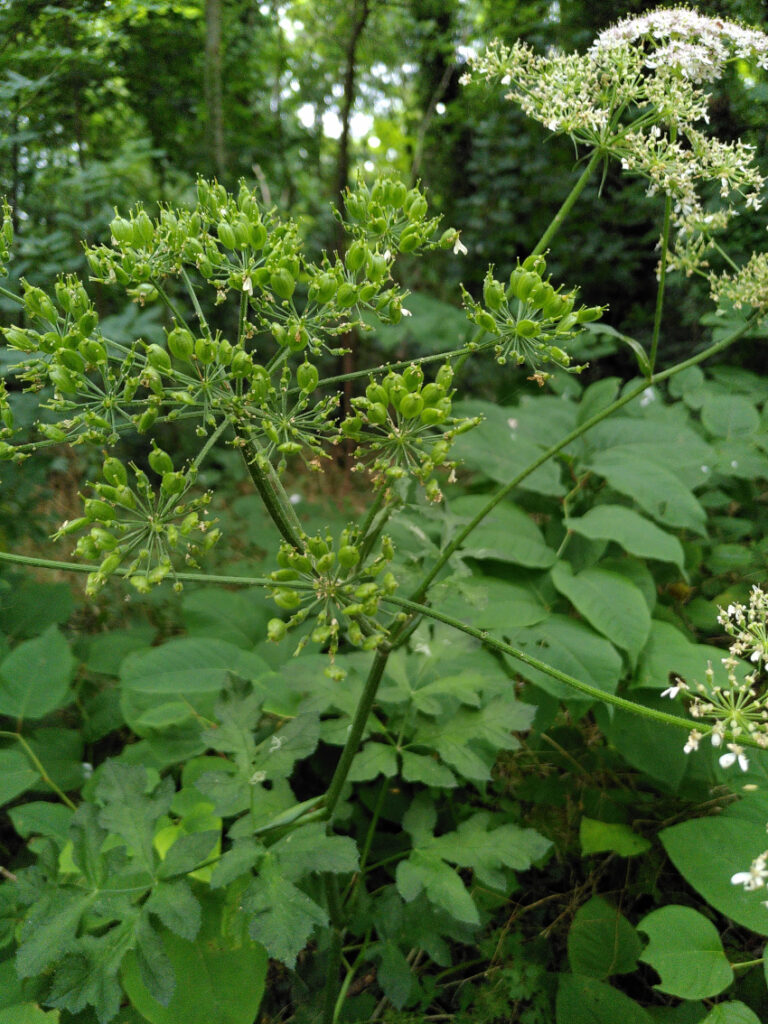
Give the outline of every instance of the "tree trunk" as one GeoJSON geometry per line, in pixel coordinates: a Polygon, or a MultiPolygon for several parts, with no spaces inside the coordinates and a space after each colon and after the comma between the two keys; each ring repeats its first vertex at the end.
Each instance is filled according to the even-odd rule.
{"type": "Polygon", "coordinates": [[[224,139],[223,92],[222,81],[222,0],[206,0],[205,17],[205,97],[207,120],[207,144],[209,164],[218,179],[222,182],[226,181],[226,155],[224,139]]]}

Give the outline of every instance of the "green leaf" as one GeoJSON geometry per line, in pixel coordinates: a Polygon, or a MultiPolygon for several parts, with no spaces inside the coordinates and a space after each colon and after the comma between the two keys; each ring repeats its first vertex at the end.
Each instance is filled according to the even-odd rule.
{"type": "Polygon", "coordinates": [[[453,577],[431,588],[430,595],[433,606],[441,612],[481,629],[497,629],[507,632],[512,629],[533,625],[547,618],[548,611],[532,588],[487,577],[453,577]]]}
{"type": "Polygon", "coordinates": [[[228,591],[218,588],[209,587],[199,589],[185,595],[182,602],[182,614],[187,631],[196,637],[209,637],[224,641],[243,649],[249,650],[266,635],[266,624],[274,614],[274,609],[269,607],[263,593],[259,589],[228,591]]]}
{"type": "Polygon", "coordinates": [[[600,568],[588,568],[574,575],[568,562],[559,561],[551,571],[551,576],[556,588],[570,600],[576,609],[595,629],[629,654],[634,663],[648,638],[651,621],[647,604],[640,590],[626,578],[600,568]]]}
{"type": "Polygon", "coordinates": [[[637,855],[647,851],[651,845],[649,841],[636,833],[627,825],[616,823],[608,823],[592,819],[585,816],[580,821],[580,841],[582,853],[586,855],[607,852],[613,852],[625,857],[637,855]]]}
{"type": "MultiPolygon", "coordinates": [[[[467,539],[462,554],[479,559],[492,559],[532,568],[547,568],[554,564],[556,557],[555,551],[547,545],[540,530],[527,513],[515,505],[506,502],[499,505],[485,517],[467,539]]],[[[478,496],[463,496],[451,501],[449,507],[450,514],[461,517],[462,524],[471,520],[487,503],[487,498],[478,496]]]]}
{"type": "Polygon", "coordinates": [[[736,394],[717,394],[709,393],[705,399],[701,408],[702,423],[709,433],[715,436],[724,438],[741,437],[754,433],[759,427],[759,415],[754,405],[744,397],[736,394]]]}
{"type": "Polygon", "coordinates": [[[21,793],[35,785],[41,776],[33,766],[27,755],[18,749],[10,748],[0,749],[0,806],[12,800],[21,793]]]}
{"type": "MultiPolygon", "coordinates": [[[[562,615],[551,615],[547,620],[531,628],[517,632],[509,638],[513,646],[570,676],[611,693],[615,692],[622,672],[622,658],[614,646],[583,623],[562,615]]],[[[583,695],[538,669],[530,667],[513,656],[504,657],[513,670],[532,683],[559,699],[571,702],[593,701],[590,697],[583,695]]]]}
{"type": "Polygon", "coordinates": [[[684,565],[684,552],[678,539],[660,528],[634,510],[618,505],[599,505],[592,508],[582,517],[565,519],[564,524],[570,530],[592,539],[604,539],[618,543],[628,552],[643,558],[650,558],[675,564],[682,570],[684,565]]]}
{"type": "Polygon", "coordinates": [[[741,1001],[730,1001],[716,1004],[707,1016],[702,1020],[700,1024],[762,1024],[752,1010],[741,1001]]]}
{"type": "Polygon", "coordinates": [[[180,937],[191,941],[195,939],[199,931],[202,917],[200,903],[193,894],[190,886],[183,878],[156,884],[145,905],[146,909],[157,917],[166,927],[180,937]]]}
{"type": "Polygon", "coordinates": [[[63,790],[79,789],[83,783],[83,752],[84,746],[82,734],[77,729],[51,728],[37,728],[29,737],[29,744],[40,761],[51,780],[63,790]]]}
{"type": "Polygon", "coordinates": [[[399,1011],[406,1005],[414,985],[414,977],[409,963],[397,945],[391,941],[387,941],[380,944],[376,952],[379,958],[379,965],[377,973],[377,980],[381,987],[384,994],[399,1011]]]}
{"type": "Polygon", "coordinates": [[[636,931],[620,911],[598,896],[594,896],[578,909],[568,934],[568,960],[574,974],[602,979],[615,974],[629,973],[635,970],[642,945],[636,931]]]}
{"type": "MultiPolygon", "coordinates": [[[[539,438],[527,437],[517,429],[517,410],[497,406],[487,402],[474,400],[454,403],[454,413],[458,416],[484,416],[481,424],[456,439],[451,453],[468,468],[480,473],[496,482],[505,484],[539,458],[546,449],[546,443],[539,438]]],[[[555,460],[549,460],[524,479],[520,486],[525,490],[556,497],[565,493],[559,466],[555,460]]]]}
{"type": "MultiPolygon", "coordinates": [[[[711,664],[715,685],[726,686],[728,682],[728,674],[721,662],[722,652],[720,648],[691,642],[686,635],[669,623],[653,619],[647,644],[640,656],[631,689],[647,688],[658,692],[668,687],[677,677],[681,677],[693,688],[697,682],[704,682],[707,666],[711,664]]],[[[746,663],[739,663],[735,669],[737,677],[741,682],[750,669],[746,663]]]]}
{"type": "Polygon", "coordinates": [[[640,1005],[618,990],[603,982],[590,977],[562,974],[559,981],[556,1005],[556,1024],[615,1024],[622,1021],[633,1024],[653,1024],[652,1018],[640,1005]]]}
{"type": "Polygon", "coordinates": [[[56,1024],[60,1019],[59,1010],[44,1011],[37,1003],[29,1003],[25,1004],[17,1004],[3,1009],[2,1016],[2,1024],[56,1024]]]}
{"type": "MultiPolygon", "coordinates": [[[[676,728],[662,724],[621,708],[614,708],[611,716],[601,720],[601,727],[612,745],[628,763],[645,772],[660,783],[665,790],[676,790],[685,776],[692,768],[691,761],[684,752],[685,735],[676,728]]],[[[669,699],[644,691],[638,691],[633,696],[633,700],[640,705],[668,713],[675,710],[669,699]]]]}
{"type": "Polygon", "coordinates": [[[58,959],[74,942],[82,915],[92,903],[94,898],[92,894],[61,889],[53,896],[45,896],[32,907],[22,927],[20,940],[16,958],[16,965],[20,978],[33,977],[42,973],[48,965],[58,959]]]}
{"type": "Polygon", "coordinates": [[[245,838],[235,842],[230,850],[224,853],[214,866],[210,882],[211,889],[221,888],[237,878],[250,873],[252,869],[262,858],[265,852],[264,846],[257,840],[250,838],[245,838]]]}
{"type": "Polygon", "coordinates": [[[122,979],[127,994],[135,1007],[149,1024],[251,1024],[257,1015],[264,991],[268,958],[262,946],[247,939],[231,942],[223,933],[222,906],[208,895],[203,902],[203,923],[196,940],[192,943],[165,929],[160,932],[163,953],[171,965],[176,982],[172,998],[166,1007],[161,1005],[148,991],[141,978],[135,955],[129,953],[123,964],[122,979]]]}
{"type": "Polygon", "coordinates": [[[441,764],[432,757],[407,750],[402,751],[402,776],[406,781],[421,783],[425,785],[443,788],[451,788],[456,786],[457,782],[455,777],[448,767],[441,764]]]}
{"type": "Polygon", "coordinates": [[[309,824],[283,837],[270,848],[270,853],[278,859],[280,869],[284,877],[290,881],[297,881],[309,873],[326,872],[340,874],[353,873],[359,866],[358,848],[352,838],[345,836],[328,835],[324,824],[319,822],[309,824]]]}
{"type": "Polygon", "coordinates": [[[709,919],[689,907],[675,905],[663,907],[648,914],[638,924],[638,929],[648,934],[649,942],[639,958],[650,965],[660,974],[661,981],[654,988],[682,999],[703,999],[713,997],[723,991],[732,983],[734,975],[725,955],[718,932],[709,919]]]}
{"type": "Polygon", "coordinates": [[[461,823],[456,830],[419,844],[421,849],[437,853],[446,861],[464,868],[471,868],[482,885],[506,891],[508,881],[501,868],[523,871],[542,858],[551,848],[551,842],[533,829],[520,827],[510,822],[493,827],[493,817],[489,811],[479,811],[461,823]]]}
{"type": "Polygon", "coordinates": [[[130,653],[150,648],[154,632],[148,625],[142,624],[129,629],[108,631],[88,638],[85,666],[91,671],[110,676],[118,676],[121,664],[130,653]]]}
{"type": "Polygon", "coordinates": [[[64,583],[33,583],[29,582],[0,593],[0,619],[3,625],[3,632],[12,637],[36,637],[50,626],[65,623],[73,613],[75,605],[70,587],[64,583]]]}
{"type": "Polygon", "coordinates": [[[765,830],[768,819],[768,795],[757,791],[730,805],[716,817],[697,818],[665,829],[660,834],[663,845],[678,871],[713,907],[728,917],[760,935],[768,935],[768,913],[761,901],[765,894],[760,891],[746,892],[741,885],[733,885],[730,880],[733,875],[747,870],[754,858],[766,848],[765,830]]]}
{"type": "Polygon", "coordinates": [[[173,794],[173,781],[168,777],[162,782],[153,796],[147,795],[148,784],[146,771],[138,766],[125,765],[115,761],[107,761],[101,769],[95,795],[102,808],[99,814],[99,823],[106,829],[123,840],[129,851],[135,854],[140,865],[148,871],[152,871],[156,859],[153,846],[156,821],[169,810],[173,794]]]}
{"type": "Polygon", "coordinates": [[[329,921],[326,912],[304,893],[282,875],[274,858],[267,853],[258,876],[252,880],[241,899],[241,905],[247,917],[249,936],[265,947],[269,956],[281,961],[292,969],[295,965],[298,954],[305,947],[316,926],[325,927],[329,921]]]}
{"type": "MultiPolygon", "coordinates": [[[[170,846],[158,871],[158,877],[162,879],[168,879],[174,876],[186,874],[193,871],[202,863],[210,857],[220,836],[220,831],[208,829],[204,831],[193,831],[188,834],[181,834],[170,846]]],[[[210,804],[202,806],[210,809],[210,804]]]]}
{"type": "Polygon", "coordinates": [[[636,452],[631,445],[613,447],[607,451],[599,453],[590,460],[589,468],[606,479],[613,489],[632,498],[655,519],[666,526],[686,528],[701,535],[705,534],[706,513],[689,488],[684,485],[671,469],[649,459],[647,455],[636,452]]]}
{"type": "Polygon", "coordinates": [[[406,902],[410,902],[423,890],[432,904],[445,910],[458,920],[473,925],[477,925],[481,922],[475,904],[457,873],[440,859],[438,855],[417,849],[412,851],[408,859],[399,863],[396,872],[396,882],[398,891],[406,902]]]}
{"type": "Polygon", "coordinates": [[[23,838],[29,838],[32,834],[53,837],[61,846],[66,842],[68,829],[73,817],[73,811],[62,804],[40,801],[32,801],[10,809],[8,814],[17,833],[23,838]]]}
{"type": "Polygon", "coordinates": [[[69,686],[74,670],[75,662],[68,645],[55,626],[50,626],[42,635],[19,644],[0,664],[0,713],[18,719],[40,719],[67,702],[69,686]]]}
{"type": "Polygon", "coordinates": [[[398,770],[396,750],[388,744],[374,741],[365,744],[355,757],[351,766],[348,777],[349,781],[367,781],[382,775],[386,778],[396,777],[398,770]]]}

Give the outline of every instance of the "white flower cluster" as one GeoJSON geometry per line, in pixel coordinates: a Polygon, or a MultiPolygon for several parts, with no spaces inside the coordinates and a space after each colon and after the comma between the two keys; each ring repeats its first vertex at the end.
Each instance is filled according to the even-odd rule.
{"type": "Polygon", "coordinates": [[[719,78],[727,62],[738,58],[768,69],[768,35],[721,19],[703,17],[688,7],[658,10],[622,21],[600,34],[585,55],[556,52],[541,57],[519,40],[510,49],[497,42],[473,62],[472,73],[463,78],[496,79],[509,86],[508,98],[520,105],[524,112],[553,132],[570,136],[575,143],[592,147],[619,160],[623,168],[648,180],[648,195],[663,194],[672,197],[673,221],[678,237],[669,267],[690,273],[705,265],[712,234],[734,215],[737,203],[759,209],[764,181],[754,162],[753,148],[741,142],[725,143],[702,132],[699,126],[708,121],[708,96],[702,86],[719,78]],[[707,199],[713,184],[720,194],[721,209],[710,209],[707,199]]]}
{"type": "Polygon", "coordinates": [[[724,298],[730,301],[735,308],[739,309],[746,305],[750,307],[762,316],[768,314],[768,253],[754,253],[745,264],[732,274],[709,274],[709,281],[712,298],[717,302],[724,298]]]}
{"type": "Polygon", "coordinates": [[[677,7],[670,9],[660,9],[635,17],[626,18],[600,34],[593,45],[592,52],[604,52],[620,48],[628,44],[647,44],[650,48],[646,57],[646,66],[650,68],[675,67],[688,79],[694,82],[711,82],[720,77],[727,60],[742,59],[768,70],[768,37],[760,31],[743,27],[723,19],[707,17],[688,7],[677,7]]]}

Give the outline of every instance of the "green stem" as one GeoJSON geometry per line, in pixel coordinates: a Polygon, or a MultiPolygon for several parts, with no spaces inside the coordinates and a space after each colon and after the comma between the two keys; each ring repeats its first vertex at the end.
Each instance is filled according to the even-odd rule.
{"type": "Polygon", "coordinates": [[[417,602],[421,600],[440,571],[453,554],[486,516],[517,486],[543,464],[593,427],[639,396],[650,386],[657,384],[727,348],[750,329],[755,319],[754,315],[747,321],[721,340],[709,346],[696,355],[660,373],[654,375],[628,391],[613,403],[581,424],[554,445],[544,451],[542,455],[495,492],[486,504],[444,549],[431,569],[411,595],[411,600],[417,602]]]}
{"type": "Polygon", "coordinates": [[[332,820],[334,812],[353,760],[356,754],[368,718],[374,703],[376,695],[391,649],[387,644],[377,651],[355,712],[346,741],[327,791],[324,802],[329,821],[332,820]]]}
{"type": "Polygon", "coordinates": [[[54,791],[62,802],[70,809],[74,811],[78,808],[59,787],[51,779],[43,765],[25,739],[20,733],[8,731],[0,730],[0,737],[14,738],[20,744],[40,775],[42,780],[54,791]]]}
{"type": "MultiPolygon", "coordinates": [[[[454,357],[467,356],[491,347],[496,343],[491,341],[481,346],[473,339],[470,343],[459,348],[401,361],[382,365],[322,379],[319,382],[318,387],[338,384],[343,382],[377,375],[406,368],[414,364],[424,364],[442,361],[454,357]]],[[[480,331],[476,337],[481,337],[486,332],[480,331]]]]}
{"type": "Polygon", "coordinates": [[[530,255],[536,255],[544,251],[565,220],[587,184],[593,172],[604,155],[600,149],[596,148],[581,175],[557,212],[537,244],[532,251],[530,255]]]}
{"type": "Polygon", "coordinates": [[[667,195],[665,205],[664,218],[661,245],[661,256],[659,268],[659,276],[654,317],[652,340],[649,358],[649,378],[652,376],[655,366],[661,327],[664,299],[668,250],[672,204],[672,197],[667,195]]]}
{"type": "Polygon", "coordinates": [[[339,976],[341,965],[343,949],[344,919],[340,897],[337,876],[327,873],[324,878],[324,885],[329,915],[331,921],[330,938],[323,1011],[322,1024],[333,1024],[336,1016],[336,1005],[340,987],[339,976]]]}
{"type": "Polygon", "coordinates": [[[19,305],[24,307],[24,300],[19,296],[5,288],[0,286],[0,295],[1,295],[13,301],[19,305]]]}
{"type": "Polygon", "coordinates": [[[163,288],[155,278],[150,279],[152,285],[158,293],[161,299],[180,326],[187,326],[183,315],[176,307],[163,288]]]}
{"type": "Polygon", "coordinates": [[[194,287],[185,269],[182,267],[182,276],[202,330],[211,340],[212,334],[199,301],[194,287]]]}
{"type": "Polygon", "coordinates": [[[196,470],[201,465],[209,451],[212,449],[224,431],[231,423],[226,417],[215,429],[211,435],[207,439],[203,447],[193,461],[192,465],[196,470]]]}
{"type": "Polygon", "coordinates": [[[299,520],[291,504],[274,467],[255,439],[251,436],[247,425],[235,423],[236,428],[243,436],[243,454],[248,471],[270,516],[285,540],[299,551],[304,551],[303,531],[299,520]]]}
{"type": "MultiPolygon", "coordinates": [[[[614,705],[624,710],[689,732],[697,727],[704,738],[712,731],[695,721],[646,707],[576,679],[503,641],[491,637],[488,632],[468,625],[452,617],[439,612],[430,607],[406,599],[384,596],[383,601],[409,611],[413,614],[423,615],[450,626],[482,642],[490,648],[513,657],[577,691],[596,700],[614,705]]],[[[747,735],[735,736],[729,733],[726,738],[742,745],[764,749],[758,741],[747,735]]]]}
{"type": "Polygon", "coordinates": [[[732,963],[730,965],[733,970],[738,970],[745,969],[760,965],[764,963],[764,958],[760,958],[744,962],[732,963]]]}

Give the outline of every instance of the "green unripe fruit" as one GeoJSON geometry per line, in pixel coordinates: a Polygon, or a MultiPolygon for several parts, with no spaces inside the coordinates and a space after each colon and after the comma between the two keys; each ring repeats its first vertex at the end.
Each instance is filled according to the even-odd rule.
{"type": "Polygon", "coordinates": [[[291,567],[299,572],[307,575],[312,573],[312,564],[307,556],[297,553],[293,553],[289,558],[291,567]]]}
{"type": "Polygon", "coordinates": [[[158,410],[153,406],[146,409],[139,418],[137,425],[137,431],[141,433],[145,432],[151,428],[158,416],[158,410]]]}
{"type": "Polygon", "coordinates": [[[369,231],[373,236],[378,237],[383,236],[387,229],[387,223],[384,217],[379,216],[372,219],[369,224],[369,231]]]}
{"type": "Polygon", "coordinates": [[[317,368],[312,364],[306,361],[298,367],[296,372],[297,382],[301,391],[307,394],[311,393],[317,387],[319,379],[319,374],[317,368]]]}
{"type": "Polygon", "coordinates": [[[94,310],[88,310],[80,316],[77,323],[77,327],[81,334],[86,337],[92,333],[98,323],[98,316],[94,310]]]}
{"type": "Polygon", "coordinates": [[[445,396],[445,389],[436,383],[428,383],[421,391],[421,396],[425,406],[430,406],[435,404],[445,396]]]}
{"type": "Polygon", "coordinates": [[[477,313],[475,319],[478,326],[490,333],[498,333],[496,322],[492,315],[484,310],[477,313]]]}
{"type": "Polygon", "coordinates": [[[285,588],[280,588],[273,593],[273,598],[276,604],[281,608],[285,610],[294,610],[300,606],[301,600],[299,593],[294,590],[285,588]]]}
{"type": "Polygon", "coordinates": [[[352,307],[357,302],[358,296],[358,292],[356,287],[348,282],[344,282],[340,286],[336,295],[336,301],[339,307],[344,309],[352,307]]]}
{"type": "Polygon", "coordinates": [[[485,279],[483,289],[483,296],[485,305],[491,310],[496,311],[500,309],[505,298],[505,291],[503,285],[494,279],[493,279],[489,272],[485,279]]]}
{"type": "Polygon", "coordinates": [[[167,351],[156,344],[150,344],[146,350],[146,357],[150,366],[160,372],[167,373],[171,371],[171,360],[167,351]]]}
{"type": "Polygon", "coordinates": [[[187,482],[185,474],[178,472],[164,472],[162,476],[161,489],[166,495],[176,495],[184,491],[187,482]]]}
{"type": "Polygon", "coordinates": [[[577,325],[578,321],[577,314],[570,313],[562,317],[555,330],[555,333],[559,335],[567,334],[577,325]]]}
{"type": "Polygon", "coordinates": [[[522,319],[516,323],[515,328],[516,335],[526,338],[530,338],[535,336],[539,333],[540,325],[534,321],[527,319],[522,319]]]}
{"type": "Polygon", "coordinates": [[[107,361],[107,353],[104,345],[94,339],[87,339],[78,346],[79,351],[83,356],[88,364],[97,366],[104,365],[107,361]]]}
{"type": "Polygon", "coordinates": [[[119,552],[114,552],[103,560],[99,567],[99,574],[106,577],[115,571],[119,566],[122,560],[122,556],[119,552]]]}
{"type": "Polygon", "coordinates": [[[336,557],[335,552],[329,551],[317,559],[316,568],[319,573],[324,575],[330,572],[335,563],[336,557]]]}
{"type": "Polygon", "coordinates": [[[402,208],[407,196],[407,189],[404,183],[392,180],[386,183],[385,192],[385,198],[387,203],[394,208],[402,208]]]}
{"type": "Polygon", "coordinates": [[[418,394],[410,393],[403,396],[400,402],[399,409],[401,415],[406,418],[411,419],[419,417],[423,410],[424,404],[422,397],[418,394]]]}
{"type": "Polygon", "coordinates": [[[407,194],[403,203],[403,209],[410,220],[418,220],[424,217],[428,208],[427,202],[423,195],[416,189],[412,189],[407,194]]]}
{"type": "Polygon", "coordinates": [[[87,499],[84,503],[84,511],[87,518],[92,521],[96,520],[101,522],[108,523],[115,519],[115,511],[110,505],[103,501],[98,499],[87,499]]]}
{"type": "Polygon", "coordinates": [[[64,366],[55,365],[49,368],[49,378],[54,387],[60,392],[64,394],[75,394],[78,390],[78,383],[76,379],[64,366]]]}
{"type": "Polygon", "coordinates": [[[220,242],[228,249],[235,249],[237,246],[237,238],[233,228],[227,221],[222,221],[217,226],[217,232],[220,242]]]}
{"type": "Polygon", "coordinates": [[[194,339],[190,331],[182,327],[176,327],[167,334],[167,345],[169,350],[174,357],[184,362],[191,362],[194,350],[194,339]]]}
{"type": "Polygon", "coordinates": [[[78,352],[67,349],[60,349],[56,355],[57,361],[69,370],[77,374],[82,374],[85,365],[82,357],[78,352]]]}
{"type": "Polygon", "coordinates": [[[323,305],[328,302],[335,296],[338,285],[336,279],[333,275],[325,273],[319,275],[312,280],[308,290],[308,296],[311,300],[323,305]]]}
{"type": "Polygon", "coordinates": [[[107,482],[117,487],[124,487],[127,482],[127,472],[125,466],[117,458],[109,457],[105,459],[102,469],[102,475],[107,482]]]}
{"type": "Polygon", "coordinates": [[[159,448],[155,447],[148,455],[148,461],[150,466],[159,476],[173,471],[173,463],[169,454],[159,448]]]}
{"type": "Polygon", "coordinates": [[[398,241],[398,250],[403,253],[407,253],[415,251],[418,247],[421,241],[421,230],[417,227],[411,227],[405,229],[402,233],[398,241]]]}
{"type": "Polygon", "coordinates": [[[448,390],[450,387],[454,376],[454,372],[450,364],[446,363],[441,366],[436,375],[435,383],[444,390],[448,390]]]}
{"type": "Polygon", "coordinates": [[[117,545],[117,539],[111,532],[99,527],[94,527],[90,532],[90,536],[98,548],[103,551],[112,551],[117,545]]]}
{"type": "Polygon", "coordinates": [[[270,579],[276,582],[290,582],[298,579],[298,574],[296,570],[290,567],[286,567],[270,573],[270,579]]]}
{"type": "Polygon", "coordinates": [[[225,366],[231,362],[234,352],[234,347],[226,338],[218,342],[218,349],[216,357],[219,364],[225,366]]]}
{"type": "Polygon", "coordinates": [[[423,409],[420,415],[420,419],[422,423],[428,426],[439,424],[445,421],[446,417],[446,413],[442,410],[434,407],[428,407],[423,409]]]}
{"type": "Polygon", "coordinates": [[[236,349],[233,354],[231,362],[231,373],[236,378],[243,378],[249,375],[254,367],[250,356],[244,349],[236,349]]]}
{"type": "Polygon", "coordinates": [[[362,303],[367,303],[371,301],[378,292],[378,285],[371,283],[361,285],[359,292],[359,301],[362,303]]]}
{"type": "Polygon", "coordinates": [[[292,352],[300,352],[304,350],[309,343],[310,337],[308,332],[304,326],[300,324],[294,324],[289,326],[286,337],[288,346],[292,352]]]}
{"type": "Polygon", "coordinates": [[[279,642],[285,637],[288,628],[286,624],[282,619],[274,618],[267,623],[267,637],[269,641],[275,642],[279,642]]]}
{"type": "Polygon", "coordinates": [[[355,273],[363,267],[369,256],[369,251],[364,241],[357,239],[349,248],[344,258],[345,265],[350,272],[355,273]]]}
{"type": "Polygon", "coordinates": [[[542,309],[555,292],[548,283],[542,282],[533,289],[529,296],[528,300],[536,309],[542,309]]]}
{"type": "Polygon", "coordinates": [[[601,318],[603,314],[603,307],[597,306],[595,307],[583,307],[576,312],[577,323],[583,323],[592,322],[601,318]]]}
{"type": "Polygon", "coordinates": [[[129,221],[119,216],[117,216],[110,224],[111,235],[116,242],[129,245],[133,243],[133,226],[129,221]]]}
{"type": "Polygon", "coordinates": [[[250,225],[250,243],[254,250],[260,250],[264,245],[267,238],[267,232],[266,228],[262,222],[259,221],[250,225]]]}
{"type": "Polygon", "coordinates": [[[271,289],[279,297],[285,300],[290,299],[295,289],[296,282],[289,270],[282,267],[270,274],[269,282],[271,289]]]}
{"type": "Polygon", "coordinates": [[[142,245],[146,247],[150,245],[154,239],[154,228],[151,220],[145,211],[141,210],[133,222],[134,244],[142,245]]]}
{"type": "Polygon", "coordinates": [[[377,283],[384,279],[388,272],[388,263],[383,254],[375,253],[370,256],[368,261],[367,274],[370,281],[377,283]]]}
{"type": "Polygon", "coordinates": [[[338,552],[338,559],[342,568],[349,569],[358,563],[360,556],[359,549],[353,545],[343,545],[338,552]]]}
{"type": "Polygon", "coordinates": [[[328,544],[324,539],[319,536],[309,537],[306,540],[306,547],[315,558],[319,558],[328,553],[329,549],[328,544]]]}
{"type": "Polygon", "coordinates": [[[36,336],[35,332],[29,331],[13,325],[12,327],[3,329],[8,345],[13,348],[23,351],[30,352],[35,351],[36,346],[34,340],[36,336]]]}
{"type": "Polygon", "coordinates": [[[345,436],[355,438],[359,436],[363,421],[361,416],[357,415],[358,416],[351,417],[343,421],[340,429],[345,436]]]}
{"type": "Polygon", "coordinates": [[[422,369],[419,365],[413,364],[404,370],[402,376],[403,382],[406,388],[410,392],[414,392],[420,388],[424,378],[424,374],[422,369]]]}
{"type": "Polygon", "coordinates": [[[370,405],[367,410],[367,416],[370,423],[377,425],[383,425],[387,420],[387,407],[382,403],[377,402],[370,405]]]}
{"type": "Polygon", "coordinates": [[[541,278],[546,271],[546,260],[542,255],[538,254],[539,255],[529,255],[523,262],[522,267],[524,271],[532,271],[541,278]]]}
{"type": "Polygon", "coordinates": [[[195,356],[198,361],[204,365],[209,365],[214,361],[217,351],[217,345],[212,339],[200,337],[195,340],[195,356]]]}
{"type": "Polygon", "coordinates": [[[389,400],[388,393],[384,387],[377,382],[371,382],[366,388],[366,398],[372,403],[378,403],[386,406],[389,400]]]}

